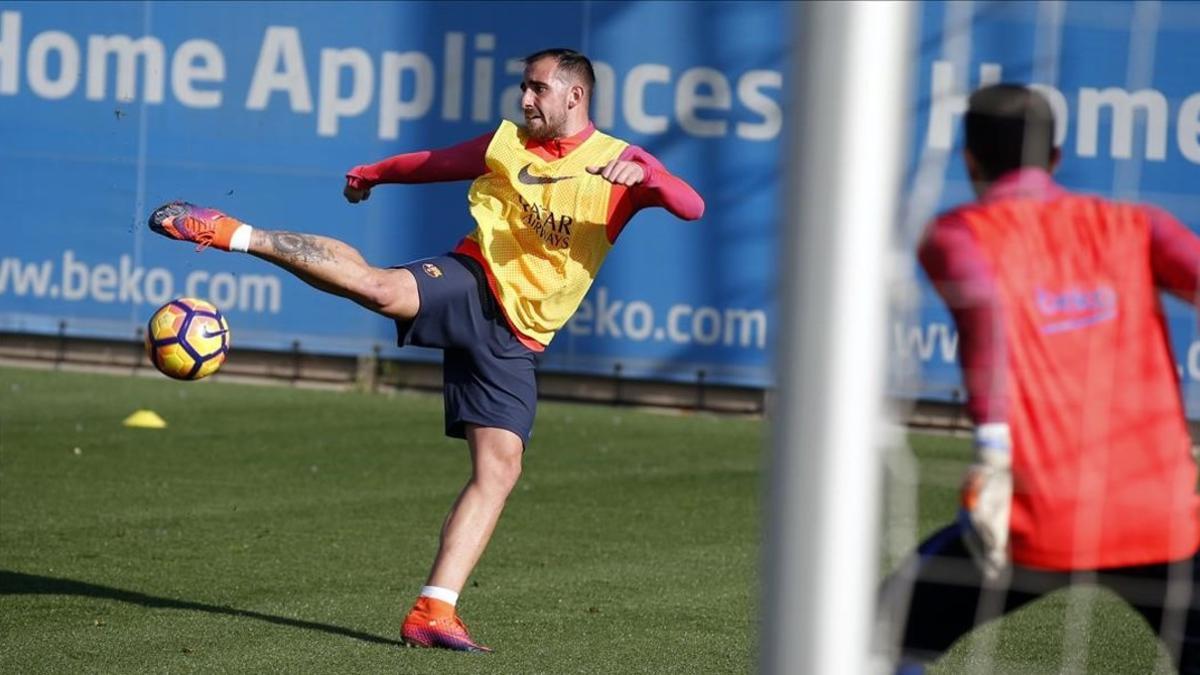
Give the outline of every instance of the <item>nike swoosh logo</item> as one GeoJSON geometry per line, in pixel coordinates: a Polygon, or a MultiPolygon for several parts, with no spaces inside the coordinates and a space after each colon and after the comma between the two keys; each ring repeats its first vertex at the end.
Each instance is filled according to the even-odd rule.
{"type": "Polygon", "coordinates": [[[520,169],[517,177],[519,182],[523,184],[530,185],[551,184],[563,180],[572,178],[572,176],[554,177],[550,177],[534,176],[529,173],[531,162],[520,169]]]}
{"type": "Polygon", "coordinates": [[[207,338],[211,338],[223,335],[229,332],[226,328],[225,330],[212,331],[206,327],[202,331],[203,337],[207,338]]]}

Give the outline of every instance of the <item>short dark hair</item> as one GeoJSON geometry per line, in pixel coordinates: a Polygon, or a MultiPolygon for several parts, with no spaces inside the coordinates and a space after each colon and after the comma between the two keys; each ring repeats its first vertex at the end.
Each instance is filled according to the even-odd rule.
{"type": "Polygon", "coordinates": [[[985,178],[994,180],[1005,173],[1024,166],[1034,166],[1049,169],[1054,155],[1055,120],[1052,108],[1044,96],[1031,88],[1017,84],[995,84],[978,89],[970,96],[964,122],[966,148],[976,160],[985,178]]]}
{"type": "Polygon", "coordinates": [[[595,83],[595,73],[591,61],[581,53],[567,48],[553,48],[539,51],[525,57],[522,62],[526,65],[530,65],[544,58],[554,58],[557,63],[557,68],[581,81],[584,85],[586,92],[590,95],[595,83]]]}

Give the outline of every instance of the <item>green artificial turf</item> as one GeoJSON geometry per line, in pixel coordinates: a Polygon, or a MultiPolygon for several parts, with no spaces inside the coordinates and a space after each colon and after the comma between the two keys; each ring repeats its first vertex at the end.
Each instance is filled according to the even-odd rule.
{"type": "Polygon", "coordinates": [[[604,673],[744,672],[753,668],[761,430],[758,422],[543,403],[522,476],[490,547],[459,601],[462,614],[478,640],[498,650],[491,656],[398,648],[398,625],[429,570],[442,519],[470,469],[464,443],[443,437],[440,396],[327,392],[223,383],[0,369],[0,672],[604,673]],[[121,419],[140,408],[154,409],[170,426],[161,430],[124,428],[121,419]]]}
{"type": "MultiPolygon", "coordinates": [[[[234,384],[0,368],[0,672],[7,673],[690,673],[740,673],[756,669],[759,515],[764,422],[697,415],[668,415],[605,407],[542,403],[520,484],[459,605],[476,638],[498,650],[490,656],[397,647],[399,621],[429,569],[443,515],[467,476],[466,446],[441,434],[441,397],[415,394],[375,395],[234,384]],[[124,428],[120,420],[141,408],[155,410],[170,424],[163,430],[124,428]]],[[[1122,673],[1171,672],[1149,631],[1136,615],[1103,590],[1081,589],[1051,595],[960,642],[931,672],[1122,673]],[[1089,628],[1063,639],[1063,621],[1082,612],[1089,628]]],[[[945,523],[953,512],[967,447],[962,439],[913,435],[911,439],[919,468],[919,506],[912,518],[888,511],[889,541],[920,538],[945,523]]],[[[884,552],[886,568],[899,559],[884,552]]]]}

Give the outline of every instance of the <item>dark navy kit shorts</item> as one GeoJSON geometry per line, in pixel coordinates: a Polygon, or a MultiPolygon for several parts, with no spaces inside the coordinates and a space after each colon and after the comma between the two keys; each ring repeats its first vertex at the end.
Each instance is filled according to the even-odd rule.
{"type": "Polygon", "coordinates": [[[532,429],[537,399],[534,352],[520,342],[509,327],[487,284],[485,273],[477,261],[465,255],[452,254],[416,261],[400,266],[415,275],[421,307],[412,321],[396,321],[399,345],[443,349],[445,428],[447,436],[465,438],[466,424],[502,428],[517,434],[527,445],[532,429]]]}

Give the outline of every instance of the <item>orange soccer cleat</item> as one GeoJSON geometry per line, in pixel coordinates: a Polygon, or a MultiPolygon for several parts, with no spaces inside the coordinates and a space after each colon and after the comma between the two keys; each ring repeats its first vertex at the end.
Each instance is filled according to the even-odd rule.
{"type": "Polygon", "coordinates": [[[457,615],[452,604],[426,597],[420,597],[408,614],[402,626],[401,637],[405,645],[413,647],[442,648],[456,651],[490,653],[492,649],[474,642],[465,625],[457,615]]]}
{"type": "Polygon", "coordinates": [[[149,227],[153,231],[169,238],[196,243],[198,252],[210,246],[228,251],[234,233],[243,223],[217,210],[198,206],[182,201],[174,201],[158,207],[149,217],[149,227]]]}

